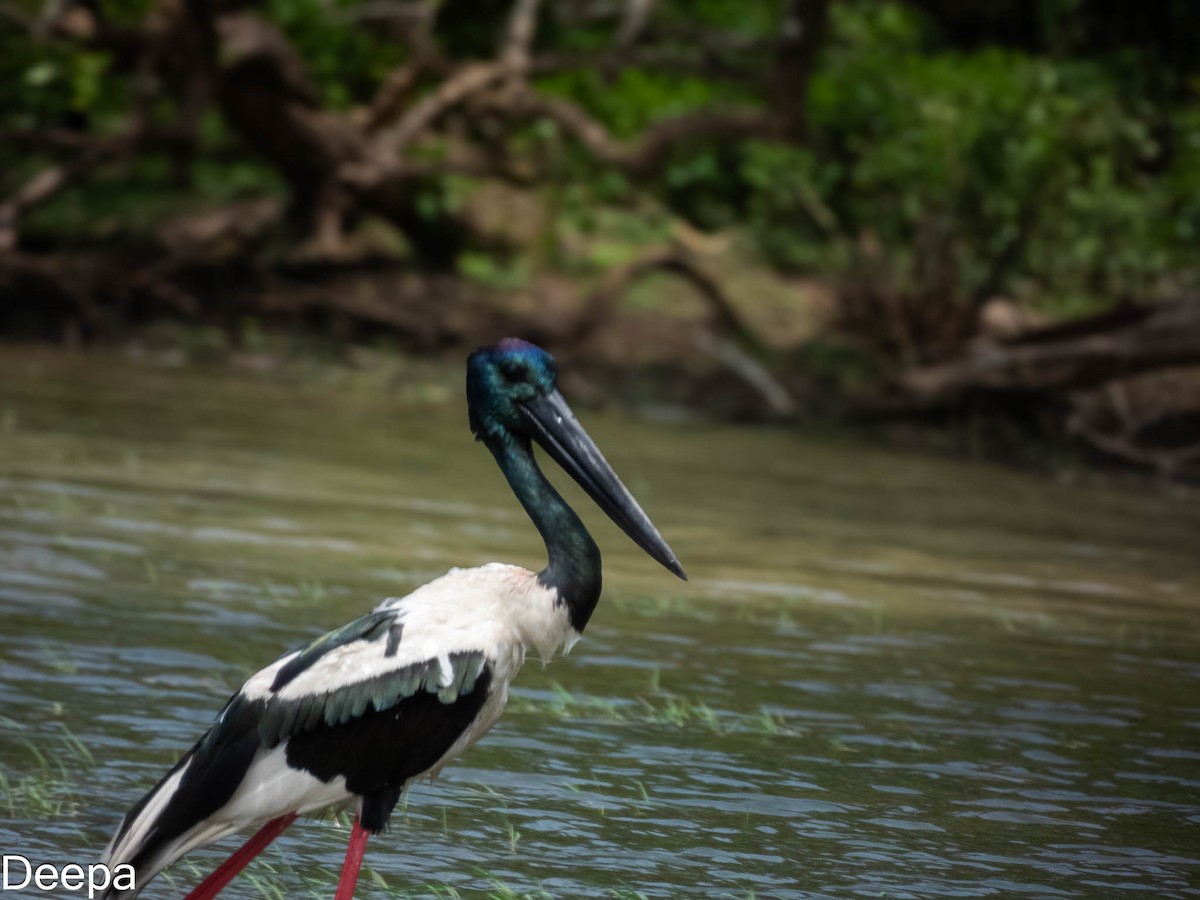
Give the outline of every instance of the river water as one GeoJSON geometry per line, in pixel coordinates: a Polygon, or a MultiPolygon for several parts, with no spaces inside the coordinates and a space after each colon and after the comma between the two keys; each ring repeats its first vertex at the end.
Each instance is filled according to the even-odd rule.
{"type": "MultiPolygon", "coordinates": [[[[637,422],[582,410],[584,423],[673,546],[692,578],[684,585],[643,555],[576,490],[566,489],[606,554],[606,593],[584,639],[568,657],[522,671],[502,723],[434,784],[417,786],[369,851],[359,897],[1194,897],[1200,884],[1200,503],[1157,490],[1068,481],[811,439],[796,431],[723,427],[684,421],[637,422]]],[[[540,567],[543,549],[486,452],[469,438],[458,373],[416,365],[387,390],[368,390],[337,371],[293,379],[174,368],[117,358],[0,346],[0,852],[58,864],[94,859],[124,812],[199,735],[241,680],[285,650],[457,566],[500,560],[540,567]]],[[[344,850],[345,821],[301,821],[225,892],[231,898],[330,897],[344,850]]],[[[235,841],[194,853],[143,896],[177,897],[235,847],[235,841]]]]}

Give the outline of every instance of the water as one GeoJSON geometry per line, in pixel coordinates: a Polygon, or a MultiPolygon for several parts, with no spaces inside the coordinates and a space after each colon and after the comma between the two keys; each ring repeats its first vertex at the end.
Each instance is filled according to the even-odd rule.
{"type": "MultiPolygon", "coordinates": [[[[524,670],[502,723],[433,785],[415,787],[388,835],[372,840],[359,896],[752,897],[1200,897],[1200,508],[1154,491],[1059,483],[1020,473],[806,440],[803,434],[683,424],[641,424],[584,411],[584,422],[668,538],[693,579],[685,585],[654,565],[575,491],[568,491],[606,552],[606,593],[584,640],[568,658],[524,670]]],[[[539,567],[542,549],[486,452],[469,439],[459,385],[438,368],[414,368],[389,391],[366,390],[335,373],[298,383],[0,346],[0,850],[58,864],[93,859],[126,809],[174,762],[246,676],[290,647],[456,566],[499,559],[539,567]]],[[[226,890],[230,898],[331,896],[348,831],[343,822],[302,821],[226,890]]],[[[233,848],[231,842],[195,853],[144,896],[177,897],[233,848]]]]}

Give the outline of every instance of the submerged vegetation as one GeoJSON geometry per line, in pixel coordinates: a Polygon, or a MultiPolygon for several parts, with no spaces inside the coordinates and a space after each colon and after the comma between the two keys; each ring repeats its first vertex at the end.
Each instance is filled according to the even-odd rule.
{"type": "MultiPolygon", "coordinates": [[[[755,712],[716,710],[702,700],[692,700],[653,686],[650,695],[639,695],[635,699],[621,701],[589,694],[572,692],[556,682],[551,682],[552,699],[548,703],[534,701],[527,695],[519,695],[511,702],[511,711],[518,714],[526,712],[580,722],[595,721],[649,726],[655,729],[688,732],[701,731],[716,737],[747,736],[787,740],[801,738],[821,746],[825,752],[852,753],[857,750],[834,737],[819,732],[811,733],[800,725],[798,719],[764,704],[755,712]]],[[[650,799],[647,787],[641,780],[631,786],[636,797],[644,801],[650,799]]],[[[580,791],[580,785],[569,781],[565,786],[569,790],[580,791]]],[[[920,741],[909,739],[912,749],[920,749],[920,741]]]]}
{"type": "Polygon", "coordinates": [[[787,737],[800,735],[800,728],[782,715],[763,707],[756,714],[714,710],[702,700],[692,700],[664,690],[652,683],[650,694],[638,696],[634,701],[620,701],[595,695],[575,693],[556,682],[551,682],[550,700],[537,700],[522,694],[512,700],[511,711],[517,713],[526,712],[572,720],[590,720],[648,724],[660,728],[701,729],[716,735],[740,733],[758,734],[773,737],[787,737]]]}
{"type": "Polygon", "coordinates": [[[46,819],[71,818],[79,812],[81,805],[79,782],[95,764],[92,752],[62,721],[48,736],[32,737],[30,727],[7,717],[0,717],[0,739],[9,747],[4,754],[7,761],[0,764],[0,807],[11,818],[21,815],[33,815],[46,819]]]}

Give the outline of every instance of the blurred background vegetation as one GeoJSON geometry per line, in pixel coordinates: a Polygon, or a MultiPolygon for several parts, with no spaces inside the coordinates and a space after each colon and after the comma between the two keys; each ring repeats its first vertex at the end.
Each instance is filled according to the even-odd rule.
{"type": "Polygon", "coordinates": [[[163,340],[259,355],[275,335],[318,334],[338,348],[390,345],[414,352],[463,347],[511,330],[544,342],[613,390],[648,391],[729,414],[967,423],[972,446],[981,426],[1006,452],[1032,435],[1064,438],[1092,452],[1177,475],[1200,464],[1200,53],[1200,7],[1191,0],[552,0],[3,0],[0,20],[0,335],[72,341],[163,340]]]}

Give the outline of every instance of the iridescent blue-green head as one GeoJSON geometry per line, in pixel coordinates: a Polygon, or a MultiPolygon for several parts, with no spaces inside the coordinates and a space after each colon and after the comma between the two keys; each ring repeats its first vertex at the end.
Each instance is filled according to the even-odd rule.
{"type": "Polygon", "coordinates": [[[493,345],[479,348],[469,356],[467,368],[467,395],[470,427],[477,439],[485,443],[496,457],[520,497],[524,486],[515,482],[509,453],[528,453],[531,440],[541,446],[641,548],[679,577],[687,578],[673,553],[581,425],[557,389],[557,363],[544,349],[517,338],[507,338],[493,345]]]}
{"type": "Polygon", "coordinates": [[[517,338],[506,338],[491,346],[479,348],[468,357],[467,380],[468,411],[471,430],[479,440],[486,441],[506,438],[521,431],[524,419],[519,406],[539,396],[546,396],[556,391],[557,363],[549,353],[537,346],[517,338]]]}

